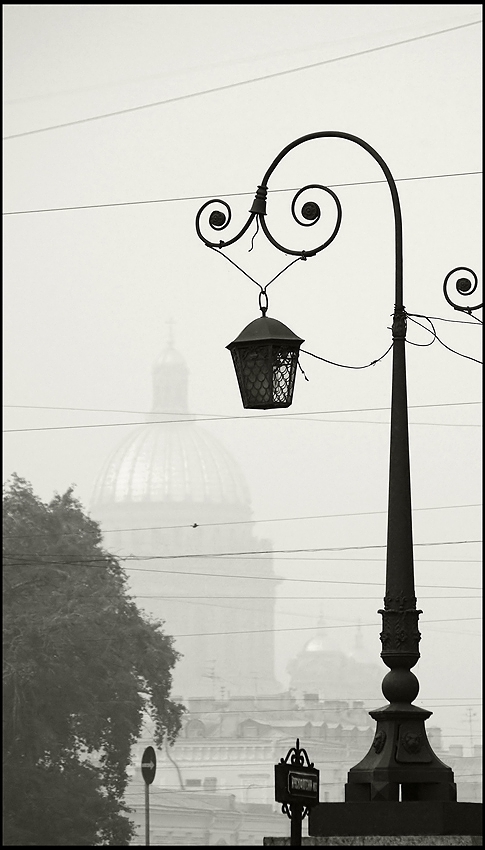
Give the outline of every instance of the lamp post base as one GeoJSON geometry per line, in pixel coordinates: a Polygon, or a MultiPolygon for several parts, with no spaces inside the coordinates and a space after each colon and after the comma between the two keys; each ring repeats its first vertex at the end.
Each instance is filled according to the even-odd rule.
{"type": "Polygon", "coordinates": [[[383,708],[368,712],[377,722],[376,733],[368,753],[360,762],[349,770],[345,791],[345,802],[370,802],[374,801],[391,802],[433,801],[450,802],[456,801],[456,786],[452,769],[443,763],[433,751],[427,737],[424,724],[432,712],[409,704],[391,703],[383,708]]]}
{"type": "Polygon", "coordinates": [[[417,801],[419,802],[383,802],[367,803],[363,802],[321,803],[310,810],[308,829],[309,837],[350,836],[406,836],[423,837],[423,843],[429,843],[428,839],[432,836],[458,836],[469,837],[482,835],[482,804],[462,802],[417,801]]]}

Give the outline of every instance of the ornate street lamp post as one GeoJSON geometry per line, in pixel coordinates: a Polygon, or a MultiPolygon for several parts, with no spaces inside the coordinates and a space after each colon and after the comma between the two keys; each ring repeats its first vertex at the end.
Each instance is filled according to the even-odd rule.
{"type": "MultiPolygon", "coordinates": [[[[293,149],[310,140],[329,138],[340,138],[356,144],[368,152],[382,169],[390,191],[394,215],[395,263],[395,288],[392,330],[393,350],[386,581],[381,633],[382,659],[389,669],[383,680],[382,691],[389,704],[369,714],[377,721],[375,737],[369,751],[362,761],[350,769],[345,789],[345,801],[456,801],[456,792],[453,771],[438,758],[429,744],[424,725],[431,713],[412,704],[419,692],[419,683],[412,670],[420,657],[417,601],[415,597],[405,352],[406,336],[406,313],[403,302],[403,265],[401,209],[396,184],[386,163],[373,147],[357,136],[337,131],[324,131],[306,135],[287,145],[272,162],[258,188],[247,221],[237,235],[227,241],[207,239],[201,232],[201,215],[212,206],[208,221],[212,230],[223,231],[231,220],[231,210],[225,201],[215,199],[204,204],[196,217],[196,230],[203,242],[211,248],[222,249],[238,241],[246,232],[255,219],[268,240],[279,250],[302,260],[315,255],[331,243],[339,231],[342,213],[339,200],[332,190],[318,184],[303,187],[294,197],[291,208],[294,219],[303,226],[311,226],[320,219],[320,207],[313,201],[303,204],[298,218],[295,205],[301,194],[308,189],[320,189],[332,196],[336,205],[336,222],[330,237],[322,244],[308,251],[296,250],[280,244],[272,235],[266,221],[266,200],[269,180],[278,164],[293,149]]],[[[261,287],[260,304],[263,315],[248,326],[230,346],[245,407],[286,407],[291,403],[298,350],[302,340],[278,322],[266,317],[267,301],[265,288],[261,287]],[[273,332],[262,325],[266,322],[275,322],[273,332]]],[[[455,283],[459,295],[468,295],[476,289],[476,274],[464,267],[455,283]]],[[[456,306],[447,293],[448,276],[445,282],[445,296],[451,305],[456,306]]],[[[456,307],[470,313],[472,308],[456,307]]]]}

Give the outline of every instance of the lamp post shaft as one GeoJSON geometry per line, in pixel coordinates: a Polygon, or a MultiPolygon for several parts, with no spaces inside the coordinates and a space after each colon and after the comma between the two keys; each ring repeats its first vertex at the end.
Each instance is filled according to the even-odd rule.
{"type": "Polygon", "coordinates": [[[401,328],[405,323],[405,317],[395,316],[393,327],[393,352],[389,481],[387,547],[386,593],[396,598],[400,593],[409,598],[414,596],[414,582],[410,464],[405,352],[405,339],[401,328]]]}
{"type": "Polygon", "coordinates": [[[403,299],[403,244],[401,207],[396,183],[387,164],[380,154],[368,143],[355,135],[337,131],[322,131],[304,136],[287,145],[275,159],[266,172],[258,189],[256,206],[262,227],[272,242],[264,221],[265,207],[259,205],[267,190],[268,181],[280,161],[294,148],[310,140],[338,137],[356,144],[368,152],[379,165],[386,179],[390,191],[394,220],[395,264],[395,278],[393,332],[393,352],[388,512],[385,607],[383,611],[382,656],[385,663],[393,669],[410,669],[419,659],[418,645],[417,617],[414,578],[411,491],[406,372],[405,353],[406,321],[403,299]],[[401,616],[404,610],[411,616],[401,616]],[[397,623],[395,612],[399,612],[397,623]]]}

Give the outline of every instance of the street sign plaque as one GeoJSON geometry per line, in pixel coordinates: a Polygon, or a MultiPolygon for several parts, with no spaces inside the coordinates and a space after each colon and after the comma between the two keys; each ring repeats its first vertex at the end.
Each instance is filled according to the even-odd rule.
{"type": "Polygon", "coordinates": [[[301,765],[294,765],[281,763],[275,766],[275,801],[288,804],[294,803],[309,807],[316,805],[319,801],[319,771],[312,767],[308,767],[301,765]]]}
{"type": "Polygon", "coordinates": [[[155,777],[156,769],[156,754],[152,746],[146,748],[143,754],[141,765],[142,775],[145,782],[148,785],[152,783],[155,777]]]}
{"type": "Polygon", "coordinates": [[[281,758],[279,763],[274,767],[275,785],[275,801],[282,803],[282,810],[290,819],[291,823],[290,846],[302,846],[302,821],[309,814],[310,808],[318,804],[319,800],[319,772],[309,760],[306,750],[301,748],[297,737],[295,747],[290,748],[285,758],[281,758]]]}

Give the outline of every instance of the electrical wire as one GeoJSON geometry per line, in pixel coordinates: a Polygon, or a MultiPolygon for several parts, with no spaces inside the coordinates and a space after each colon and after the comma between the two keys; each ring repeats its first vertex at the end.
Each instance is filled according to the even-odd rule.
{"type": "MultiPolygon", "coordinates": [[[[172,560],[201,558],[202,559],[215,559],[238,556],[244,557],[248,556],[252,558],[257,555],[289,554],[307,552],[323,552],[358,551],[373,549],[386,549],[388,544],[374,544],[368,545],[325,547],[316,547],[289,549],[278,549],[254,550],[234,552],[190,553],[180,553],[157,555],[140,555],[112,556],[115,560],[124,562],[133,561],[172,560]]],[[[80,558],[69,561],[64,559],[48,562],[40,562],[36,565],[80,565],[85,564],[93,566],[99,563],[106,564],[106,557],[85,559],[80,558]]],[[[455,545],[466,545],[482,543],[482,540],[441,541],[413,543],[414,547],[444,546],[455,545]]],[[[24,553],[7,553],[9,557],[24,556],[24,553]]],[[[263,564],[269,559],[261,558],[263,564]]],[[[245,579],[249,576],[240,576],[245,579]]],[[[127,567],[127,569],[139,569],[127,567]]],[[[278,580],[274,576],[272,580],[278,580]]],[[[18,566],[23,565],[19,562],[18,566]]]]}
{"type": "MultiPolygon", "coordinates": [[[[336,580],[325,579],[281,578],[273,576],[261,576],[255,575],[247,576],[230,573],[228,574],[173,570],[164,568],[163,570],[124,567],[128,571],[155,573],[160,576],[166,573],[191,577],[194,576],[213,577],[221,579],[234,578],[249,580],[278,581],[306,583],[330,584],[360,586],[375,586],[382,587],[382,582],[336,580]]],[[[7,565],[16,567],[29,566],[41,567],[46,566],[66,566],[65,562],[57,561],[52,564],[43,562],[24,561],[17,563],[11,563],[7,565]]],[[[420,583],[420,587],[425,588],[456,589],[475,590],[480,591],[480,587],[472,586],[438,585],[426,585],[420,583]]],[[[82,565],[99,568],[98,563],[86,562],[82,565]]],[[[4,557],[19,557],[19,554],[11,555],[4,553],[4,557]]],[[[73,563],[66,565],[77,565],[78,562],[73,563]]],[[[338,561],[341,559],[332,559],[338,561]]]]}
{"type": "MultiPolygon", "coordinates": [[[[10,211],[6,211],[1,214],[7,216],[54,212],[83,210],[141,205],[190,201],[210,200],[220,196],[225,198],[232,197],[254,196],[254,191],[248,192],[219,193],[215,195],[191,196],[109,203],[80,205],[50,208],[44,208],[10,211]]],[[[466,176],[481,175],[482,170],[448,173],[402,178],[395,178],[395,183],[466,176]]],[[[386,184],[387,180],[372,180],[370,181],[359,181],[334,184],[329,184],[328,188],[335,188],[382,184],[386,184]]],[[[294,192],[299,190],[293,188],[285,188],[281,189],[268,189],[269,193],[294,192]]]]}
{"type": "MultiPolygon", "coordinates": [[[[310,596],[281,596],[277,600],[275,596],[264,596],[260,595],[246,596],[237,595],[223,596],[203,596],[183,594],[168,596],[165,594],[150,594],[144,595],[136,594],[137,600],[146,599],[162,599],[163,601],[198,600],[230,600],[234,601],[247,600],[273,600],[280,603],[284,601],[305,601],[309,600],[344,601],[350,600],[373,601],[381,598],[379,594],[363,597],[362,595],[356,596],[318,596],[314,595],[310,596]]],[[[446,596],[438,595],[424,596],[420,594],[419,599],[432,599],[436,600],[447,599],[471,599],[482,600],[481,595],[460,596],[456,595],[450,595],[446,596]]]]}
{"type": "MultiPolygon", "coordinates": [[[[444,343],[438,336],[435,329],[432,321],[429,317],[425,316],[420,316],[427,320],[431,326],[432,331],[424,325],[413,318],[413,314],[406,313],[406,317],[410,319],[413,322],[421,327],[433,336],[432,342],[437,341],[445,348],[451,352],[459,356],[473,361],[483,365],[483,362],[477,359],[470,356],[457,351],[453,349],[444,343]]],[[[420,315],[419,313],[414,315],[420,315]]],[[[466,324],[472,324],[471,322],[466,324]]]]}
{"type": "MultiPolygon", "coordinates": [[[[153,413],[153,411],[146,411],[118,409],[89,408],[77,407],[34,405],[21,405],[3,404],[4,408],[34,409],[72,411],[97,412],[120,413],[125,413],[137,415],[148,415],[153,413]]],[[[318,411],[305,413],[306,416],[337,413],[386,411],[391,409],[389,405],[388,407],[347,409],[332,411],[318,411]]],[[[480,401],[470,401],[468,402],[444,403],[438,403],[419,405],[408,405],[408,409],[415,408],[422,408],[475,405],[483,403],[480,401]]],[[[187,414],[202,417],[207,416],[224,419],[238,418],[243,419],[247,417],[227,417],[223,415],[200,413],[194,414],[187,414]]],[[[277,416],[287,417],[303,415],[288,412],[287,413],[277,414],[277,416]]],[[[177,415],[172,412],[166,410],[165,415],[177,415]]]]}
{"type": "MultiPolygon", "coordinates": [[[[243,421],[255,419],[267,421],[272,418],[281,419],[304,419],[321,415],[333,415],[337,413],[347,413],[385,411],[390,410],[390,407],[379,407],[375,408],[366,408],[308,412],[300,413],[273,413],[271,418],[264,414],[254,414],[247,416],[234,416],[199,414],[196,422],[217,421],[243,421]]],[[[110,427],[135,426],[151,424],[177,424],[194,421],[193,419],[186,418],[180,419],[136,422],[98,423],[91,425],[61,426],[48,426],[40,428],[14,429],[4,429],[4,433],[12,433],[44,430],[77,429],[96,427],[110,427]]],[[[5,408],[19,408],[93,412],[126,413],[149,415],[147,411],[132,411],[108,409],[60,407],[26,405],[4,405],[5,408]]],[[[407,409],[471,405],[482,404],[478,402],[465,402],[418,405],[409,405],[407,409]]],[[[409,423],[413,425],[433,425],[447,427],[481,427],[478,425],[466,425],[462,423],[409,423]]],[[[371,422],[364,419],[365,424],[389,424],[386,422],[371,422]]],[[[335,421],[354,423],[360,420],[333,420],[335,421]]],[[[167,412],[163,415],[177,415],[167,412]]],[[[318,420],[331,422],[332,420],[318,420]]]]}
{"type": "Polygon", "coordinates": [[[267,74],[261,76],[200,91],[165,99],[160,101],[140,105],[99,115],[84,118],[10,135],[3,137],[3,140],[9,140],[72,126],[152,108],[201,96],[235,88],[250,84],[280,77],[344,60],[373,53],[455,31],[479,24],[482,21],[475,21],[464,24],[458,25],[418,36],[412,37],[383,45],[332,58],[286,70],[267,74]]]}
{"type": "MultiPolygon", "coordinates": [[[[354,588],[358,586],[373,586],[382,588],[382,581],[368,581],[296,578],[286,577],[282,579],[275,576],[242,575],[230,573],[229,574],[211,573],[196,571],[185,571],[166,569],[162,570],[124,567],[126,571],[149,573],[155,573],[159,578],[168,573],[172,575],[186,576],[190,578],[197,577],[224,579],[243,579],[247,582],[258,581],[264,581],[294,583],[307,583],[333,585],[350,585],[354,588]]],[[[17,563],[4,564],[10,567],[22,567],[67,566],[61,562],[50,563],[34,562],[29,560],[17,563]]],[[[475,586],[435,585],[428,585],[420,583],[420,587],[428,589],[444,589],[449,590],[453,589],[481,591],[481,587],[475,586]]],[[[87,568],[99,568],[98,564],[85,563],[81,565],[87,568]]]]}
{"type": "MultiPolygon", "coordinates": [[[[189,802],[188,797],[193,795],[193,805],[196,806],[195,802],[200,794],[223,798],[227,796],[227,792],[241,790],[248,791],[250,788],[255,791],[261,791],[271,789],[274,791],[274,784],[226,785],[216,791],[204,791],[203,786],[198,786],[192,791],[185,787],[182,793],[181,788],[176,786],[162,787],[155,787],[155,792],[162,797],[165,793],[172,794],[178,792],[184,795],[185,803],[189,802]]],[[[159,807],[161,811],[170,811],[175,810],[186,811],[186,807],[181,802],[179,803],[172,799],[165,801],[155,801],[154,806],[159,807]]],[[[472,777],[482,777],[482,773],[459,773],[456,766],[453,769],[455,777],[462,786],[465,784],[465,780],[472,777]]],[[[144,796],[144,792],[130,791],[125,792],[127,800],[133,800],[136,796],[141,800],[144,796]]],[[[146,846],[138,837],[138,844],[135,836],[135,842],[131,842],[131,846],[146,846]]],[[[185,830],[190,834],[199,828],[195,826],[191,827],[188,824],[185,830]]],[[[229,767],[241,766],[241,762],[235,762],[231,763],[225,762],[223,763],[229,767]]],[[[461,735],[451,736],[442,736],[442,738],[455,737],[462,738],[466,738],[466,732],[461,735]]],[[[439,750],[442,757],[448,757],[454,754],[439,750]]],[[[280,840],[274,843],[286,843],[283,836],[280,840]]],[[[268,814],[279,815],[278,810],[268,814]]],[[[156,828],[162,829],[164,825],[160,824],[156,828]]],[[[241,815],[241,810],[238,810],[234,813],[241,815]]],[[[258,832],[255,826],[251,832],[258,832]]],[[[330,762],[330,766],[334,767],[334,762],[330,762]]],[[[236,803],[244,803],[244,801],[240,800],[236,803]]],[[[203,813],[208,814],[205,808],[203,813]]],[[[214,744],[214,739],[209,739],[214,744]]],[[[273,798],[270,804],[274,804],[273,798]]],[[[286,824],[286,820],[281,822],[286,824]]],[[[170,838],[173,839],[172,833],[170,838]]]]}
{"type": "Polygon", "coordinates": [[[329,360],[310,352],[302,349],[300,349],[300,352],[332,365],[337,366],[343,368],[354,369],[358,370],[367,368],[374,365],[383,359],[390,352],[393,347],[393,342],[391,344],[384,354],[367,364],[359,366],[356,366],[338,363],[329,360]]]}
{"type": "MultiPolygon", "coordinates": [[[[194,633],[171,634],[166,636],[173,639],[199,637],[221,637],[245,635],[260,634],[273,634],[285,632],[297,632],[307,631],[314,632],[317,630],[314,626],[296,627],[286,627],[222,631],[194,633]]],[[[323,629],[327,630],[332,629],[351,629],[371,627],[372,628],[381,628],[379,622],[365,623],[353,623],[319,626],[318,630],[323,629]]],[[[419,624],[428,626],[428,624],[441,623],[462,622],[483,619],[479,616],[475,617],[448,618],[436,619],[422,619],[419,624]]],[[[85,643],[105,643],[108,641],[117,641],[119,638],[103,635],[103,637],[97,638],[93,638],[87,637],[83,638],[85,643]]],[[[481,634],[473,632],[466,632],[465,634],[481,638],[481,634]]]]}
{"type": "MultiPolygon", "coordinates": [[[[226,710],[222,709],[192,711],[189,708],[187,713],[191,716],[195,715],[216,714],[227,715],[244,713],[249,710],[253,714],[263,714],[276,712],[281,713],[300,711],[311,711],[316,709],[307,708],[301,706],[297,707],[289,708],[244,709],[226,710]]],[[[341,697],[342,701],[347,702],[363,701],[369,703],[376,703],[376,697],[369,698],[341,697]]],[[[437,708],[456,708],[464,706],[470,707],[469,702],[437,704],[437,708]]],[[[257,696],[253,698],[258,702],[266,700],[275,701],[275,697],[268,697],[266,698],[257,696]]],[[[318,712],[333,712],[339,709],[320,707],[319,705],[318,712]]],[[[417,701],[423,703],[437,702],[432,696],[425,700],[421,698],[417,701]]],[[[473,708],[481,706],[481,701],[473,704],[473,708]]],[[[477,696],[470,699],[479,699],[477,696]]],[[[350,706],[348,710],[353,710],[350,706]]],[[[467,733],[463,733],[465,738],[467,733]]],[[[450,737],[460,737],[457,735],[450,737]]]]}
{"type": "MultiPolygon", "coordinates": [[[[315,626],[295,627],[287,627],[255,629],[194,633],[172,634],[173,639],[193,637],[214,637],[242,635],[250,634],[275,633],[299,631],[307,631],[316,632],[315,626]]],[[[420,623],[427,626],[428,624],[473,621],[482,621],[482,616],[475,617],[447,618],[428,620],[423,618],[420,623]]],[[[345,629],[350,628],[354,629],[358,626],[363,628],[367,627],[376,628],[380,628],[380,624],[376,622],[371,623],[361,623],[357,624],[353,623],[321,626],[318,628],[329,629],[345,629]]],[[[481,634],[477,633],[466,633],[481,638],[481,634]]]]}
{"type": "MultiPolygon", "coordinates": [[[[156,425],[160,424],[164,425],[181,423],[190,420],[159,420],[161,421],[141,422],[129,423],[129,422],[89,424],[68,426],[47,426],[27,428],[3,429],[3,433],[19,433],[42,432],[62,430],[81,430],[91,428],[122,427],[146,425],[156,425]]],[[[345,419],[341,420],[309,419],[308,417],[295,415],[291,421],[302,421],[325,422],[328,424],[359,424],[389,426],[388,422],[382,421],[345,419]]],[[[463,427],[478,428],[482,426],[480,424],[466,423],[413,422],[409,422],[410,427],[418,426],[459,428],[463,427]]],[[[250,416],[248,417],[225,417],[225,419],[246,419],[259,418],[250,416]]],[[[365,367],[346,367],[349,368],[367,368],[365,367]]],[[[206,419],[197,421],[210,421],[206,419]]],[[[332,364],[339,366],[340,364],[332,364]]]]}
{"type": "MultiPolygon", "coordinates": [[[[55,97],[70,96],[81,93],[96,91],[103,89],[129,85],[146,83],[147,81],[165,79],[165,75],[160,73],[134,77],[130,77],[109,82],[103,82],[92,85],[53,91],[45,93],[4,100],[4,105],[15,105],[33,101],[43,100],[55,97]]],[[[265,61],[296,52],[294,47],[268,53],[253,55],[250,60],[242,58],[234,60],[224,61],[209,66],[209,70],[216,68],[218,70],[227,65],[241,64],[249,62],[265,61]]],[[[176,72],[174,76],[190,73],[200,73],[207,70],[207,66],[201,65],[176,72]]],[[[314,51],[328,46],[329,42],[320,42],[308,45],[305,49],[314,51]]],[[[381,34],[377,32],[372,36],[377,36],[381,34]]]]}
{"type": "MultiPolygon", "coordinates": [[[[150,425],[169,425],[193,422],[222,421],[244,421],[258,419],[268,422],[272,419],[288,419],[292,421],[323,422],[330,424],[360,424],[388,426],[390,422],[382,421],[347,419],[315,419],[316,413],[304,414],[292,413],[294,414],[266,416],[262,415],[205,417],[195,420],[187,418],[181,419],[164,419],[147,421],[129,422],[103,423],[57,426],[40,426],[36,427],[3,429],[3,433],[20,433],[75,430],[116,427],[130,427],[150,425]]],[[[478,424],[470,423],[410,422],[409,426],[450,427],[482,427],[478,424]]],[[[344,367],[358,369],[367,368],[367,366],[355,367],[344,367]]],[[[344,364],[332,363],[338,367],[344,364]]],[[[333,362],[326,360],[327,364],[333,362]]]]}
{"type": "MultiPolygon", "coordinates": [[[[255,519],[217,522],[201,523],[196,522],[176,525],[141,527],[124,527],[112,529],[100,529],[102,534],[139,531],[168,530],[191,528],[216,527],[232,525],[249,525],[262,523],[281,522],[322,519],[377,515],[387,514],[386,510],[380,511],[371,511],[336,514],[314,515],[299,517],[290,517],[263,519],[255,519]]],[[[474,503],[465,505],[435,506],[419,508],[412,508],[413,512],[422,511],[469,508],[482,507],[481,503],[474,503]]],[[[24,538],[26,534],[5,534],[3,539],[24,538]]],[[[83,533],[92,534],[98,534],[98,528],[92,531],[88,529],[83,533]]],[[[72,532],[58,532],[58,536],[69,536],[72,532]]],[[[42,534],[29,534],[29,538],[42,536],[42,534]]]]}
{"type": "Polygon", "coordinates": [[[409,313],[408,316],[414,316],[428,319],[432,319],[436,321],[441,321],[449,323],[458,323],[470,325],[474,325],[477,323],[482,324],[484,323],[473,314],[469,314],[471,318],[475,320],[473,322],[466,320],[460,320],[433,316],[429,317],[422,314],[409,313]]]}
{"type": "MultiPolygon", "coordinates": [[[[199,599],[187,596],[173,597],[154,596],[150,597],[136,595],[136,601],[144,599],[163,599],[163,602],[174,602],[179,605],[191,605],[199,609],[204,608],[217,608],[223,611],[247,612],[251,614],[262,613],[261,608],[253,604],[248,606],[240,604],[242,600],[259,600],[258,597],[222,597],[216,596],[199,599]],[[214,600],[228,599],[237,604],[221,604],[214,600]],[[211,598],[210,602],[205,600],[211,598]]],[[[278,610],[278,617],[290,617],[308,620],[307,612],[298,611],[293,609],[289,610],[282,608],[280,603],[278,610]]],[[[327,602],[336,600],[359,599],[363,601],[372,601],[375,605],[380,597],[376,595],[375,597],[319,597],[327,602]]],[[[419,595],[419,604],[424,599],[440,600],[444,597],[434,596],[428,597],[419,595]]],[[[287,599],[293,601],[293,597],[285,597],[272,601],[281,603],[287,599]]],[[[458,600],[466,597],[453,596],[444,598],[458,600]]],[[[332,617],[333,622],[346,622],[340,618],[332,617]]],[[[470,598],[481,601],[481,594],[470,598]]]]}

